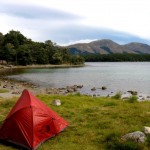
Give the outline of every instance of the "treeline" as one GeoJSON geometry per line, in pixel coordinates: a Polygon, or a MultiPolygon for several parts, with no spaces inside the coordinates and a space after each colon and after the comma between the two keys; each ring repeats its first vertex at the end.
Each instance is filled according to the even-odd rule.
{"type": "Polygon", "coordinates": [[[7,64],[20,65],[42,64],[72,64],[76,65],[85,63],[83,57],[76,55],[72,56],[67,48],[58,46],[54,43],[52,41],[48,40],[43,43],[44,42],[35,42],[30,39],[27,38],[18,31],[13,31],[13,30],[8,33],[4,35],[1,32],[0,35],[0,61],[2,62],[6,62],[7,64]]]}
{"type": "Polygon", "coordinates": [[[130,53],[118,54],[118,53],[116,54],[102,54],[104,55],[100,54],[89,54],[83,55],[84,58],[86,62],[124,62],[129,61],[129,62],[144,61],[150,61],[150,54],[130,54],[132,53],[128,54],[130,53]]]}

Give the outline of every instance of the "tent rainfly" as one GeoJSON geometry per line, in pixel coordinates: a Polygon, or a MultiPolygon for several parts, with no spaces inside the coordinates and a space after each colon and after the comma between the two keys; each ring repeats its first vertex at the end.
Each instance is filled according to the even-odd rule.
{"type": "Polygon", "coordinates": [[[43,142],[52,137],[56,135],[67,127],[68,123],[67,121],[66,121],[49,108],[37,98],[31,94],[28,90],[24,90],[21,96],[16,103],[4,121],[1,127],[0,128],[0,140],[5,140],[9,142],[11,142],[24,147],[30,150],[34,150],[43,142]]]}

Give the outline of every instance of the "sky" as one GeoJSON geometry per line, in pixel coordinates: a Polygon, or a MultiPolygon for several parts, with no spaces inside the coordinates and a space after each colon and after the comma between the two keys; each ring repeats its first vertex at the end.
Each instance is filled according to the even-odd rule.
{"type": "Polygon", "coordinates": [[[0,0],[0,31],[4,34],[8,33],[10,30],[14,30],[19,31],[28,38],[32,39],[34,41],[43,42],[49,40],[59,45],[68,45],[76,43],[85,43],[96,40],[106,39],[110,39],[120,44],[124,44],[132,42],[136,42],[145,43],[150,45],[150,0],[0,0]]]}

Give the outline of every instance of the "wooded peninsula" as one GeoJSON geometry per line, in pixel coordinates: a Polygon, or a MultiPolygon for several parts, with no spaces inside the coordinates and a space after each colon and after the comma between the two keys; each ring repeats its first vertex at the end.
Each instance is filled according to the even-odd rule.
{"type": "Polygon", "coordinates": [[[78,55],[71,55],[66,47],[62,47],[57,45],[50,40],[45,41],[44,43],[42,42],[35,42],[30,39],[27,38],[22,34],[18,31],[11,30],[10,32],[4,35],[1,32],[0,35],[0,60],[2,65],[4,62],[8,64],[19,65],[23,65],[42,64],[58,64],[56,65],[63,64],[67,64],[76,65],[83,64],[84,62],[84,58],[78,55]]]}
{"type": "Polygon", "coordinates": [[[71,49],[68,47],[60,46],[50,40],[48,40],[44,42],[37,42],[30,40],[32,39],[27,38],[22,34],[18,31],[11,30],[11,31],[4,35],[0,32],[0,64],[22,65],[24,66],[28,65],[47,64],[61,65],[62,64],[77,65],[84,64],[84,61],[89,62],[118,62],[133,61],[131,62],[140,61],[150,61],[150,54],[140,53],[142,54],[122,53],[101,54],[97,53],[97,54],[88,53],[84,54],[72,54],[71,49]]]}

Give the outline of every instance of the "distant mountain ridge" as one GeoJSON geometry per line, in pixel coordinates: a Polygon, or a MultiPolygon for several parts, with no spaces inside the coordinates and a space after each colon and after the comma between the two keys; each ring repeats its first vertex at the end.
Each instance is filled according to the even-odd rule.
{"type": "Polygon", "coordinates": [[[125,53],[142,54],[150,54],[150,45],[148,45],[146,44],[133,42],[128,44],[122,45],[119,44],[114,42],[114,41],[107,39],[102,39],[104,40],[99,40],[88,43],[81,43],[75,44],[68,46],[69,50],[71,54],[95,54],[97,53],[102,54],[106,54],[123,53],[121,54],[125,53]]]}

